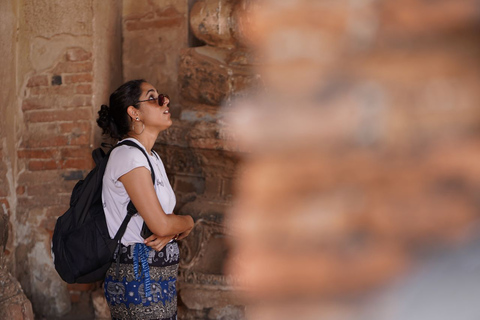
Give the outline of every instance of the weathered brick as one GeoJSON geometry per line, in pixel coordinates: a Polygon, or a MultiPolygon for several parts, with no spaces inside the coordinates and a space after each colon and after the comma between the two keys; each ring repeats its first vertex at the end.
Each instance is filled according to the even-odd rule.
{"type": "Polygon", "coordinates": [[[232,179],[223,179],[222,189],[222,193],[221,191],[223,197],[232,197],[234,194],[234,180],[232,179]]]}
{"type": "Polygon", "coordinates": [[[205,189],[205,182],[203,178],[201,177],[190,176],[180,175],[177,174],[175,177],[175,190],[182,193],[188,193],[193,192],[197,194],[203,194],[205,189]]]}
{"type": "Polygon", "coordinates": [[[91,105],[92,101],[91,103],[92,98],[88,96],[82,95],[75,95],[72,101],[71,105],[72,107],[87,106],[91,105]]]}
{"type": "Polygon", "coordinates": [[[70,62],[61,62],[54,68],[53,73],[57,74],[70,73],[80,73],[91,72],[93,69],[93,63],[89,61],[73,62],[68,61],[70,62]]]}
{"type": "Polygon", "coordinates": [[[37,76],[33,76],[28,80],[27,87],[48,86],[48,77],[45,75],[35,75],[37,76]]]}
{"type": "Polygon", "coordinates": [[[41,226],[47,230],[53,232],[55,228],[56,220],[56,218],[54,217],[48,217],[42,221],[41,226]]]}
{"type": "Polygon", "coordinates": [[[89,133],[91,128],[91,126],[90,122],[84,122],[76,121],[74,122],[69,122],[61,123],[59,126],[61,134],[62,133],[71,133],[73,132],[77,134],[82,134],[89,133]]]}
{"type": "Polygon", "coordinates": [[[41,111],[30,111],[25,113],[25,120],[28,122],[49,122],[58,121],[81,120],[89,120],[92,118],[91,109],[89,108],[76,108],[72,110],[57,110],[53,111],[49,110],[41,111]]]}
{"type": "MultiPolygon", "coordinates": [[[[56,95],[42,95],[32,96],[25,98],[22,102],[22,111],[26,111],[44,109],[55,109],[63,107],[65,105],[69,105],[70,108],[77,105],[74,105],[75,98],[70,95],[60,95],[54,94],[56,95]]],[[[74,90],[70,86],[69,91],[74,90]]]]}
{"type": "MultiPolygon", "coordinates": [[[[44,194],[33,197],[26,197],[24,196],[18,197],[17,208],[20,209],[24,209],[23,212],[27,209],[42,208],[42,211],[45,206],[51,206],[62,205],[68,207],[70,199],[70,194],[57,194],[53,196],[49,194],[44,194]]],[[[51,172],[49,171],[42,171],[45,172],[51,172]]],[[[39,170],[34,172],[40,172],[39,170]]]]}
{"type": "Polygon", "coordinates": [[[40,159],[49,159],[53,158],[59,154],[58,150],[50,149],[44,149],[40,150],[36,149],[21,149],[19,150],[18,150],[17,154],[19,158],[40,159]]]}
{"type": "Polygon", "coordinates": [[[216,177],[207,177],[205,180],[205,194],[211,196],[215,197],[220,195],[221,193],[222,181],[220,178],[216,177]]]}
{"type": "MultiPolygon", "coordinates": [[[[64,181],[63,179],[59,179],[53,183],[44,183],[41,181],[36,181],[29,184],[26,190],[29,197],[30,196],[45,195],[49,194],[53,195],[60,194],[67,194],[71,192],[72,188],[72,183],[64,181]]],[[[59,161],[57,166],[61,167],[63,164],[59,161]]]]}
{"type": "Polygon", "coordinates": [[[44,103],[41,102],[36,99],[26,99],[22,101],[22,111],[34,110],[39,109],[47,109],[52,107],[51,105],[44,103]]]}
{"type": "MultiPolygon", "coordinates": [[[[49,206],[45,208],[45,216],[48,217],[57,218],[63,214],[68,208],[67,204],[63,206],[59,205],[60,206],[49,206]]],[[[73,187],[69,189],[69,191],[70,193],[73,188],[73,187]]]]}
{"type": "Polygon", "coordinates": [[[33,96],[48,96],[53,95],[53,96],[57,95],[70,96],[74,94],[74,92],[75,88],[73,86],[69,85],[62,85],[58,86],[38,87],[34,87],[30,88],[30,95],[33,96]]]}
{"type": "Polygon", "coordinates": [[[81,135],[76,134],[71,137],[70,137],[68,145],[90,145],[90,135],[88,134],[79,134],[81,135]]]}
{"type": "Polygon", "coordinates": [[[87,51],[82,48],[70,48],[72,49],[68,49],[66,53],[66,57],[67,61],[83,61],[88,60],[92,57],[92,53],[87,51]]]}
{"type": "Polygon", "coordinates": [[[68,137],[64,136],[56,136],[50,137],[40,136],[36,136],[34,137],[30,137],[30,138],[23,141],[22,142],[21,147],[24,148],[37,148],[54,147],[58,147],[67,145],[68,141],[68,137]]]}
{"type": "Polygon", "coordinates": [[[32,160],[28,162],[28,169],[32,171],[50,170],[54,170],[58,168],[57,162],[54,160],[32,160]]]}
{"type": "Polygon", "coordinates": [[[126,21],[126,28],[128,31],[132,31],[152,29],[168,28],[173,27],[177,27],[181,26],[184,22],[184,17],[176,17],[174,18],[168,18],[159,20],[147,21],[126,21]]]}
{"type": "Polygon", "coordinates": [[[16,189],[16,191],[17,195],[21,195],[25,194],[25,186],[18,186],[16,189]]]}
{"type": "Polygon", "coordinates": [[[62,158],[89,158],[91,155],[91,148],[87,147],[70,147],[66,148],[62,148],[61,153],[62,158]]]}
{"type": "Polygon", "coordinates": [[[85,159],[68,159],[63,162],[62,167],[64,169],[88,169],[92,168],[93,162],[94,161],[90,158],[91,159],[87,158],[85,159]]]}
{"type": "Polygon", "coordinates": [[[78,94],[92,94],[92,86],[89,84],[86,84],[82,85],[77,85],[75,89],[75,93],[78,94]]]}
{"type": "Polygon", "coordinates": [[[80,83],[91,82],[93,81],[93,77],[91,73],[82,73],[80,74],[72,74],[66,75],[64,76],[64,80],[65,84],[80,83]]]}
{"type": "Polygon", "coordinates": [[[62,180],[61,174],[60,172],[44,171],[45,172],[39,171],[34,172],[30,171],[24,171],[18,178],[18,184],[23,185],[28,185],[35,184],[39,182],[43,183],[41,184],[57,183],[62,180]]]}

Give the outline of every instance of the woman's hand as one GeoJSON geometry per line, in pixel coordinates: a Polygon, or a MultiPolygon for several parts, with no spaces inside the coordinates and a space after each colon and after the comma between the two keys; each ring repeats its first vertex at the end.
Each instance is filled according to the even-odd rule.
{"type": "Polygon", "coordinates": [[[193,228],[190,229],[176,236],[176,240],[181,240],[187,237],[193,229],[193,228]]]}
{"type": "Polygon", "coordinates": [[[176,235],[175,240],[181,240],[185,238],[190,234],[193,229],[194,225],[194,221],[192,217],[189,215],[185,215],[184,218],[187,219],[189,226],[189,228],[185,231],[181,233],[176,235]]]}
{"type": "Polygon", "coordinates": [[[144,243],[155,250],[158,251],[162,250],[162,248],[175,236],[168,236],[162,237],[154,234],[144,240],[144,243]]]}

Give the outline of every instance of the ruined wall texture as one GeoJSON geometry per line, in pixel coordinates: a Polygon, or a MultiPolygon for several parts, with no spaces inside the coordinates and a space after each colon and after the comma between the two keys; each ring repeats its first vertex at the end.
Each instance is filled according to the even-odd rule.
{"type": "Polygon", "coordinates": [[[0,293],[0,319],[34,319],[32,305],[24,293],[18,281],[14,276],[15,271],[14,246],[16,203],[15,179],[16,165],[15,161],[16,111],[14,107],[16,103],[16,63],[17,55],[15,43],[17,22],[18,23],[17,5],[16,1],[2,1],[0,5],[1,18],[0,31],[0,42],[4,44],[0,49],[0,55],[3,60],[0,72],[0,95],[2,102],[0,109],[2,116],[0,120],[0,156],[2,160],[0,164],[0,279],[1,286],[0,293]]]}
{"type": "Polygon", "coordinates": [[[91,152],[94,140],[94,121],[98,107],[92,104],[105,98],[105,93],[96,91],[95,85],[110,91],[112,86],[121,83],[121,71],[120,56],[114,48],[120,43],[120,34],[111,25],[116,23],[109,13],[114,12],[118,18],[121,7],[113,1],[56,1],[49,2],[30,0],[12,2],[13,6],[2,12],[2,28],[12,28],[1,34],[11,51],[2,56],[9,60],[2,69],[3,110],[7,116],[2,119],[2,164],[0,168],[2,184],[0,199],[8,211],[11,228],[6,253],[6,265],[20,282],[27,296],[32,302],[36,316],[54,317],[70,312],[72,302],[83,291],[83,287],[67,286],[58,276],[54,270],[50,253],[50,242],[56,218],[68,208],[69,196],[74,184],[92,167],[91,152]],[[118,64],[106,73],[98,65],[98,61],[104,62],[106,58],[118,64]],[[108,12],[104,10],[107,4],[113,5],[108,12]]]}
{"type": "Polygon", "coordinates": [[[19,8],[18,50],[19,54],[18,68],[18,133],[17,158],[18,168],[16,180],[17,197],[15,247],[16,275],[32,303],[36,314],[50,316],[63,314],[69,311],[71,304],[68,290],[65,284],[56,274],[49,254],[51,237],[56,219],[68,205],[70,192],[75,183],[92,164],[90,154],[92,138],[92,120],[93,50],[92,1],[61,2],[40,3],[36,1],[24,1],[19,8]]]}
{"type": "MultiPolygon", "coordinates": [[[[480,181],[479,160],[480,86],[479,1],[383,1],[268,1],[258,3],[250,35],[263,59],[259,70],[270,92],[238,106],[237,114],[232,118],[241,146],[252,151],[245,159],[238,185],[238,196],[229,225],[234,236],[230,273],[242,280],[251,306],[250,319],[435,319],[446,317],[438,311],[444,302],[459,312],[459,299],[445,299],[430,310],[421,307],[423,302],[434,301],[439,295],[404,296],[396,303],[410,303],[402,317],[398,309],[393,308],[382,315],[383,304],[373,305],[375,317],[362,317],[356,306],[376,290],[408,274],[419,260],[449,247],[459,249],[468,242],[480,215],[478,196],[480,181]]],[[[464,270],[473,280],[479,271],[464,270]]],[[[446,296],[452,293],[446,285],[442,287],[446,296]]],[[[468,284],[458,291],[477,292],[468,290],[468,284]]],[[[473,303],[466,308],[478,310],[473,303]]]]}

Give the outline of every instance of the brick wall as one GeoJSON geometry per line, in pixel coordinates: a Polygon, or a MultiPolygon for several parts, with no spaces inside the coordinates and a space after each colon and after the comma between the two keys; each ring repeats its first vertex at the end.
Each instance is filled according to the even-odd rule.
{"type": "Polygon", "coordinates": [[[18,20],[18,27],[12,41],[13,56],[16,64],[9,73],[9,77],[16,78],[11,89],[16,98],[12,101],[11,108],[13,123],[9,137],[14,148],[7,144],[12,177],[11,183],[16,193],[10,196],[14,203],[10,203],[12,232],[10,233],[12,270],[32,304],[36,317],[56,317],[83,309],[84,314],[94,314],[91,305],[91,292],[96,286],[68,286],[59,277],[54,269],[50,252],[50,243],[56,220],[68,207],[72,188],[93,166],[91,154],[99,130],[95,128],[96,113],[101,103],[107,103],[111,88],[122,80],[117,77],[121,72],[120,53],[117,49],[121,35],[118,31],[119,20],[110,16],[121,10],[121,5],[113,1],[96,2],[89,0],[76,1],[63,1],[55,5],[28,1],[15,8],[14,13],[18,20]],[[103,6],[110,6],[108,12],[103,6]]]}
{"type": "Polygon", "coordinates": [[[47,264],[50,258],[49,245],[57,217],[67,209],[71,191],[76,181],[84,176],[85,172],[93,166],[91,155],[92,127],[93,123],[92,102],[93,69],[92,52],[80,47],[71,47],[62,52],[57,62],[50,68],[42,72],[35,73],[28,78],[21,107],[24,125],[24,132],[17,153],[19,167],[23,169],[17,179],[17,223],[25,228],[17,228],[17,234],[20,238],[16,253],[17,261],[27,261],[27,263],[17,263],[17,275],[34,304],[36,311],[48,314],[54,313],[50,306],[42,307],[38,303],[53,304],[44,293],[37,292],[50,277],[55,277],[55,271],[50,269],[51,276],[43,272],[41,280],[32,279],[32,274],[38,273],[38,265],[47,264]],[[32,255],[43,254],[49,259],[36,260],[32,255]],[[38,243],[43,244],[37,249],[38,243]]]}

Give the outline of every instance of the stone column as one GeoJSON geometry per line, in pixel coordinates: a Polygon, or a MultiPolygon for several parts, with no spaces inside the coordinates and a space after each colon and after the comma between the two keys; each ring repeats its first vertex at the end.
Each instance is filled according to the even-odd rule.
{"type": "Polygon", "coordinates": [[[233,101],[247,96],[261,86],[261,80],[254,71],[256,60],[255,55],[246,45],[242,36],[242,28],[237,17],[246,9],[244,1],[218,0],[201,0],[195,2],[190,11],[190,27],[193,34],[203,45],[185,48],[180,55],[178,79],[180,102],[173,112],[176,119],[173,125],[159,140],[158,146],[167,157],[166,164],[179,200],[178,214],[191,214],[195,220],[195,228],[191,235],[181,243],[182,249],[179,288],[180,316],[188,319],[192,317],[207,319],[238,319],[243,317],[243,302],[233,288],[233,279],[225,274],[224,269],[225,258],[228,253],[229,231],[224,228],[224,214],[232,204],[233,188],[239,155],[235,146],[229,142],[231,139],[224,129],[225,114],[229,112],[233,101]]]}
{"type": "Polygon", "coordinates": [[[267,93],[237,106],[237,112],[231,120],[242,148],[251,152],[244,160],[237,188],[238,192],[229,222],[233,243],[229,271],[241,280],[249,302],[250,319],[362,319],[359,306],[375,291],[397,280],[421,260],[422,256],[441,251],[442,246],[464,246],[466,236],[479,217],[477,197],[480,180],[478,161],[480,154],[479,116],[480,54],[478,1],[439,1],[433,6],[424,1],[351,1],[267,0],[260,2],[254,13],[244,18],[254,19],[248,34],[262,58],[259,71],[266,83],[267,93]]]}

